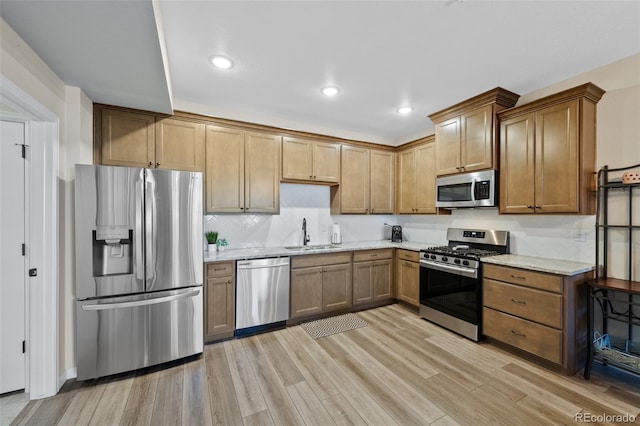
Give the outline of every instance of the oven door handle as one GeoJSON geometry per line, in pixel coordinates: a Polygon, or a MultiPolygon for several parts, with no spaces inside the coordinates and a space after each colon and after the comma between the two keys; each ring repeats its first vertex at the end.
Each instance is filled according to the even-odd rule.
{"type": "Polygon", "coordinates": [[[420,261],[421,266],[426,268],[454,274],[471,278],[477,278],[478,274],[477,269],[467,268],[450,265],[444,265],[426,260],[422,259],[420,261]]]}

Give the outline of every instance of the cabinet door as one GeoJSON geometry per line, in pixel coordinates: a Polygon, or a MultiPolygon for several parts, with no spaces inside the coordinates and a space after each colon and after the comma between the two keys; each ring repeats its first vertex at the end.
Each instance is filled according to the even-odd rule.
{"type": "Polygon", "coordinates": [[[294,180],[313,180],[313,141],[284,137],[282,143],[282,178],[294,180]]]}
{"type": "Polygon", "coordinates": [[[370,212],[373,214],[393,214],[394,198],[394,163],[395,161],[393,152],[386,151],[370,150],[370,212]]]}
{"type": "Polygon", "coordinates": [[[244,191],[245,203],[244,202],[245,212],[254,213],[278,213],[280,205],[280,163],[281,137],[277,136],[259,133],[245,133],[245,187],[244,191]]]}
{"type": "Polygon", "coordinates": [[[417,172],[416,183],[416,213],[428,214],[436,213],[436,209],[435,205],[436,199],[436,187],[435,183],[436,177],[436,156],[435,143],[429,143],[415,148],[416,152],[416,168],[417,172]]]}
{"type": "Polygon", "coordinates": [[[410,304],[417,307],[419,306],[419,263],[400,260],[397,263],[396,285],[397,287],[397,298],[410,304]]]}
{"type": "Polygon", "coordinates": [[[393,263],[391,259],[374,262],[372,266],[373,286],[373,300],[375,301],[389,299],[393,298],[393,263]]]}
{"type": "Polygon", "coordinates": [[[323,266],[322,301],[323,312],[348,308],[352,305],[352,293],[351,264],[344,264],[340,265],[323,266]]]}
{"type": "Polygon", "coordinates": [[[290,314],[291,318],[303,317],[316,314],[322,312],[322,267],[311,267],[313,268],[291,269],[290,294],[290,314]]]}
{"type": "Polygon", "coordinates": [[[436,175],[438,176],[450,174],[454,174],[460,172],[460,142],[461,138],[460,131],[460,117],[456,117],[449,120],[436,124],[436,175]]]}
{"type": "Polygon", "coordinates": [[[500,135],[500,213],[533,213],[534,199],[534,176],[535,172],[534,149],[534,113],[512,118],[501,122],[500,135]]]}
{"type": "Polygon", "coordinates": [[[312,179],[316,181],[329,182],[333,182],[338,183],[340,178],[341,166],[341,145],[333,143],[315,142],[313,148],[313,168],[312,179]]]}
{"type": "Polygon", "coordinates": [[[493,105],[487,105],[461,115],[461,149],[460,156],[462,171],[467,172],[493,168],[494,147],[493,134],[493,105]]]}
{"type": "Polygon", "coordinates": [[[364,148],[345,146],[342,149],[342,162],[346,166],[342,168],[340,185],[341,191],[341,212],[345,213],[366,214],[369,210],[369,182],[370,178],[369,167],[369,150],[364,148]]]}
{"type": "Polygon", "coordinates": [[[244,212],[244,132],[229,128],[206,125],[206,172],[205,176],[206,182],[206,212],[211,213],[221,212],[230,213],[244,212]]]}
{"type": "Polygon", "coordinates": [[[373,278],[372,276],[373,262],[357,262],[353,264],[353,304],[356,305],[373,301],[373,278]]]}
{"type": "Polygon", "coordinates": [[[165,118],[156,122],[156,141],[155,145],[156,159],[155,167],[162,169],[177,170],[195,172],[204,172],[205,166],[205,145],[204,124],[169,118],[165,118]]]}
{"type": "Polygon", "coordinates": [[[133,167],[152,167],[155,163],[155,116],[116,110],[102,109],[101,119],[102,123],[101,136],[102,158],[102,164],[133,167]]]}
{"type": "Polygon", "coordinates": [[[413,147],[412,149],[401,151],[397,154],[398,176],[397,199],[397,212],[400,214],[411,214],[416,212],[416,164],[416,151],[413,147]]]}
{"type": "Polygon", "coordinates": [[[535,117],[536,129],[535,136],[536,142],[535,151],[535,206],[536,213],[575,213],[579,212],[578,197],[579,156],[578,135],[578,101],[574,100],[537,111],[535,117]]]}
{"type": "Polygon", "coordinates": [[[221,276],[223,277],[206,278],[205,295],[206,311],[205,324],[205,341],[213,338],[222,333],[234,332],[235,326],[235,288],[233,280],[233,276],[221,276]]]}

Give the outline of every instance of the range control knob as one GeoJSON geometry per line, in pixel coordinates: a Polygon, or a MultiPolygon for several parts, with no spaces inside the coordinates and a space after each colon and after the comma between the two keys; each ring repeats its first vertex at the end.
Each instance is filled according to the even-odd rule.
{"type": "Polygon", "coordinates": [[[459,259],[455,259],[454,262],[456,264],[460,264],[461,262],[461,260],[459,259]]]}
{"type": "Polygon", "coordinates": [[[436,259],[436,255],[432,255],[434,254],[430,255],[430,257],[433,261],[434,260],[436,259]]]}
{"type": "Polygon", "coordinates": [[[469,261],[467,260],[465,260],[461,263],[466,266],[470,265],[469,264],[469,261]]]}
{"type": "Polygon", "coordinates": [[[442,256],[441,261],[445,262],[449,260],[448,259],[446,256],[442,256]]]}

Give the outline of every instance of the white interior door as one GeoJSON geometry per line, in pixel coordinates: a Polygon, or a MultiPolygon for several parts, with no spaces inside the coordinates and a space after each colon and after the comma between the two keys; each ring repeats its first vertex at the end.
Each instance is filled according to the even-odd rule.
{"type": "Polygon", "coordinates": [[[25,163],[22,153],[25,136],[24,123],[1,120],[0,126],[0,292],[0,394],[25,388],[25,355],[23,351],[23,343],[25,339],[25,258],[22,247],[25,241],[25,163]]]}

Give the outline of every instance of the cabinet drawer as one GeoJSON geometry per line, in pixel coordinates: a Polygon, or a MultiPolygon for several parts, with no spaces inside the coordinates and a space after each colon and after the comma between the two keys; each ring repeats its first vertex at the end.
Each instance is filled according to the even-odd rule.
{"type": "Polygon", "coordinates": [[[514,316],[499,312],[489,308],[483,308],[483,333],[490,337],[518,348],[558,364],[562,364],[562,332],[558,330],[522,319],[514,316]]]}
{"type": "Polygon", "coordinates": [[[291,267],[292,269],[308,267],[323,266],[328,265],[350,263],[351,261],[351,252],[341,252],[337,253],[332,253],[313,255],[305,255],[295,256],[291,258],[291,267]]]}
{"type": "Polygon", "coordinates": [[[485,278],[483,282],[483,295],[484,305],[493,309],[518,316],[533,321],[557,328],[562,328],[562,295],[551,293],[496,281],[485,278]]]}
{"type": "Polygon", "coordinates": [[[393,253],[393,249],[381,249],[379,250],[374,250],[358,251],[354,252],[354,262],[369,261],[384,259],[388,259],[392,258],[393,253]]]}
{"type": "Polygon", "coordinates": [[[418,252],[407,250],[402,249],[398,249],[397,251],[397,255],[398,259],[407,260],[413,262],[419,262],[420,257],[420,253],[418,252]]]}
{"type": "Polygon", "coordinates": [[[206,265],[207,277],[232,276],[233,276],[234,272],[234,262],[222,262],[218,263],[207,263],[206,265]]]}
{"type": "Polygon", "coordinates": [[[562,277],[557,275],[550,274],[515,268],[501,266],[485,263],[483,266],[483,274],[484,278],[491,278],[496,280],[503,281],[528,287],[560,293],[562,293],[562,277]]]}

